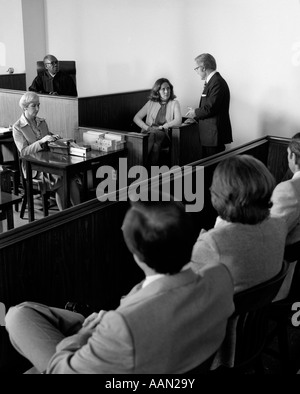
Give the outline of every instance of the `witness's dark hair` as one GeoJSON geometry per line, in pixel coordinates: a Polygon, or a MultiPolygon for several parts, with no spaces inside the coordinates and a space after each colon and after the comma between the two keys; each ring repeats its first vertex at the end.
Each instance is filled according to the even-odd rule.
{"type": "Polygon", "coordinates": [[[159,102],[161,98],[160,97],[159,90],[160,90],[163,83],[168,83],[170,87],[170,99],[168,100],[174,100],[176,97],[175,93],[174,95],[174,90],[173,86],[168,79],[164,78],[159,78],[155,83],[152,89],[148,98],[152,101],[159,102]]]}
{"type": "Polygon", "coordinates": [[[271,205],[272,207],[271,198],[275,185],[275,180],[273,176],[267,168],[262,162],[251,156],[247,155],[239,155],[224,160],[220,162],[214,172],[211,190],[211,200],[220,217],[227,221],[248,224],[256,224],[261,222],[269,216],[271,205]]]}
{"type": "Polygon", "coordinates": [[[195,242],[192,229],[193,225],[191,219],[190,214],[185,212],[184,205],[180,202],[171,201],[153,202],[143,202],[139,201],[132,204],[125,217],[122,228],[125,242],[129,250],[150,267],[159,273],[168,274],[174,274],[180,271],[182,267],[190,261],[193,246],[195,242]]]}
{"type": "Polygon", "coordinates": [[[294,153],[296,157],[296,162],[299,166],[300,164],[300,133],[296,133],[292,138],[288,146],[290,149],[291,153],[294,153]]]}

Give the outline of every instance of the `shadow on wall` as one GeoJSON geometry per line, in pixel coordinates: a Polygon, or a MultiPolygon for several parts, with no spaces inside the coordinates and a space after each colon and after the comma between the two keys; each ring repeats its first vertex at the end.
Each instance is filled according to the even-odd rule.
{"type": "Polygon", "coordinates": [[[262,112],[260,115],[260,126],[259,128],[262,136],[266,135],[283,137],[290,138],[296,133],[300,132],[300,124],[294,120],[287,117],[281,114],[277,115],[273,113],[267,112],[262,112]]]}
{"type": "Polygon", "coordinates": [[[230,110],[229,110],[232,128],[233,141],[230,148],[234,148],[243,144],[247,143],[256,139],[262,137],[262,135],[258,134],[258,119],[257,108],[250,103],[243,100],[240,97],[232,95],[230,105],[230,110]]]}

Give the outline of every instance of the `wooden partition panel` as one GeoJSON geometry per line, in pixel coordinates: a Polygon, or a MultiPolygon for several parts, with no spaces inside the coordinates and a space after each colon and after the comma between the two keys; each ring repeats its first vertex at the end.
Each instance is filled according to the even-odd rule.
{"type": "Polygon", "coordinates": [[[8,237],[2,236],[0,248],[0,301],[8,307],[24,300],[33,300],[63,307],[67,301],[75,301],[88,303],[95,309],[103,308],[107,309],[117,307],[121,296],[127,293],[130,289],[141,277],[141,271],[137,267],[123,240],[121,227],[128,203],[124,202],[101,204],[97,199],[67,210],[24,227],[11,231],[8,237]]]}
{"type": "Polygon", "coordinates": [[[182,166],[187,164],[202,159],[202,147],[201,145],[198,124],[194,123],[189,125],[183,125],[179,127],[173,127],[171,130],[171,166],[177,165],[182,166]]]}
{"type": "MultiPolygon", "coordinates": [[[[78,139],[78,98],[63,96],[39,95],[40,99],[40,109],[38,116],[46,119],[48,125],[51,132],[58,133],[65,138],[78,139]]],[[[21,115],[22,112],[19,106],[19,100],[25,92],[23,91],[17,91],[0,89],[0,126],[7,126],[16,122],[21,115]]]]}
{"type": "Polygon", "coordinates": [[[86,97],[79,98],[79,125],[82,127],[101,127],[119,130],[136,131],[132,126],[134,116],[141,108],[147,102],[150,91],[149,89],[147,90],[137,91],[120,93],[86,97]]]}
{"type": "Polygon", "coordinates": [[[281,182],[285,176],[288,169],[287,151],[287,147],[290,141],[290,138],[274,137],[269,137],[269,150],[268,159],[266,164],[267,166],[274,176],[277,183],[281,182]]]}
{"type": "Polygon", "coordinates": [[[21,90],[24,91],[26,90],[26,74],[22,73],[17,73],[19,74],[10,74],[0,75],[0,88],[3,89],[21,90]]]}

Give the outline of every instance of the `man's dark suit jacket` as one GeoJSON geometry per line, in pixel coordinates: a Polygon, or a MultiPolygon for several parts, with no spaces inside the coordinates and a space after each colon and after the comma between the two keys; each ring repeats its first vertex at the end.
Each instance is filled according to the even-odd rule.
{"type": "Polygon", "coordinates": [[[72,78],[66,73],[62,71],[58,71],[54,78],[50,76],[50,74],[46,70],[39,73],[37,77],[34,80],[28,90],[44,94],[48,94],[51,92],[56,92],[60,95],[73,96],[77,96],[77,90],[74,82],[72,78]]]}
{"type": "Polygon", "coordinates": [[[220,146],[232,142],[232,129],[229,115],[230,93],[228,85],[218,72],[216,72],[206,85],[201,97],[199,107],[195,109],[195,119],[199,121],[200,138],[203,146],[220,146]]]}

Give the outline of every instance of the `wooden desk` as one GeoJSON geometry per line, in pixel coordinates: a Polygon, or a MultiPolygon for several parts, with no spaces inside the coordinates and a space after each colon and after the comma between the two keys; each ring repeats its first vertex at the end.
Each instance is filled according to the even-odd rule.
{"type": "Polygon", "coordinates": [[[2,220],[7,219],[7,230],[14,229],[13,208],[14,204],[19,203],[22,201],[22,196],[16,196],[13,194],[1,191],[0,196],[0,221],[1,219],[0,226],[0,232],[2,232],[2,220]]]}
{"type": "MultiPolygon", "coordinates": [[[[22,157],[22,159],[25,163],[26,167],[27,183],[28,209],[29,221],[34,221],[34,209],[32,187],[32,170],[44,172],[59,175],[62,177],[63,186],[63,195],[64,197],[62,203],[64,209],[70,207],[70,198],[69,181],[72,175],[82,172],[86,175],[86,171],[102,165],[115,165],[119,157],[123,157],[126,153],[126,149],[109,152],[91,151],[89,157],[85,158],[71,155],[67,155],[55,153],[48,151],[43,151],[22,157]]],[[[84,176],[83,188],[85,192],[87,188],[87,181],[86,176],[84,176]]]]}

